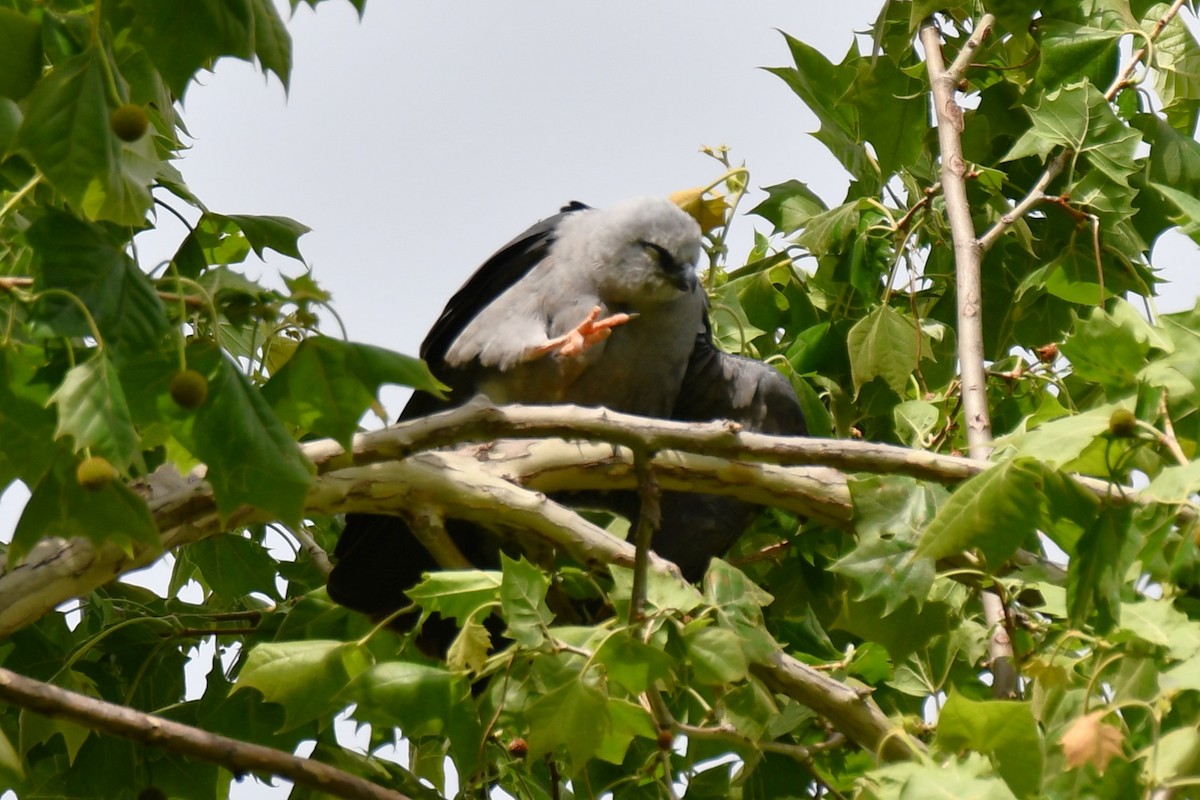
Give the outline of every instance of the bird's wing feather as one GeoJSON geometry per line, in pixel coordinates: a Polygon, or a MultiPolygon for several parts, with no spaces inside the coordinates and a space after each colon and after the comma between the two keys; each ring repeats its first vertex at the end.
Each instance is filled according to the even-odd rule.
{"type": "Polygon", "coordinates": [[[476,271],[451,298],[421,345],[420,353],[436,374],[443,364],[447,352],[455,340],[479,313],[529,272],[546,257],[553,242],[555,230],[561,221],[569,215],[590,208],[584,204],[572,201],[557,214],[535,224],[501,248],[485,262],[476,271]]]}
{"type": "Polygon", "coordinates": [[[753,359],[720,351],[713,343],[710,325],[705,319],[704,328],[697,335],[672,419],[688,421],[705,421],[717,419],[729,419],[742,423],[752,430],[769,434],[805,435],[807,431],[802,411],[793,388],[781,373],[769,365],[753,359]]]}

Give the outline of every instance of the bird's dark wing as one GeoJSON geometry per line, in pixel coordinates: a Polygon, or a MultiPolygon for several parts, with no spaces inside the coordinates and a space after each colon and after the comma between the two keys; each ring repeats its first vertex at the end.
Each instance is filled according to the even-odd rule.
{"type": "Polygon", "coordinates": [[[753,359],[720,351],[713,342],[710,327],[706,319],[703,329],[697,336],[677,402],[671,418],[683,421],[705,421],[727,419],[741,423],[750,430],[769,434],[802,435],[807,433],[804,417],[793,387],[781,373],[769,365],[753,359]]]}
{"type": "MultiPolygon", "coordinates": [[[[734,420],[750,430],[769,434],[802,435],[807,433],[804,417],[793,387],[781,373],[769,365],[750,358],[722,352],[715,347],[707,320],[702,331],[698,334],[672,419],[688,421],[734,420]]],[[[689,581],[697,581],[704,575],[711,557],[723,555],[760,511],[760,507],[729,497],[665,491],[661,500],[661,524],[651,544],[657,554],[676,563],[689,581]]]]}
{"type": "Polygon", "coordinates": [[[553,242],[557,226],[567,215],[591,208],[576,200],[561,208],[560,212],[533,225],[497,251],[475,271],[451,298],[422,343],[419,353],[435,376],[450,388],[448,400],[420,391],[415,391],[400,415],[401,420],[418,418],[462,404],[476,392],[473,369],[452,369],[444,361],[450,347],[471,321],[488,305],[524,276],[546,257],[553,242]]]}

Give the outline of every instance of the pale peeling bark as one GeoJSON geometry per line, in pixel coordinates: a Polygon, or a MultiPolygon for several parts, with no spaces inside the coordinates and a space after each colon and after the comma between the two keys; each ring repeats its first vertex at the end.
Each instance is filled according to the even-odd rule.
{"type": "Polygon", "coordinates": [[[180,753],[222,766],[237,775],[248,772],[268,776],[281,776],[293,782],[333,796],[355,800],[408,800],[408,796],[382,787],[332,766],[275,749],[233,739],[168,719],[107,702],[16,674],[0,667],[0,701],[50,717],[68,720],[94,730],[180,753]]]}

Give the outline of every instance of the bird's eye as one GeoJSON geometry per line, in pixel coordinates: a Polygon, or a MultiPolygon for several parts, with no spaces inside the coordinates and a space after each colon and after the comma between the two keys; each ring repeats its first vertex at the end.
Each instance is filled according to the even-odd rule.
{"type": "Polygon", "coordinates": [[[644,241],[638,242],[643,248],[654,264],[667,273],[675,273],[680,271],[680,267],[676,262],[673,256],[666,248],[652,242],[644,241]]]}

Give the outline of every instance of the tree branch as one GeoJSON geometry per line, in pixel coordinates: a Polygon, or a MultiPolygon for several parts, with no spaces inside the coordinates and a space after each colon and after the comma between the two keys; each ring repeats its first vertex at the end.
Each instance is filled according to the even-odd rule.
{"type": "MultiPolygon", "coordinates": [[[[966,165],[962,149],[963,113],[954,96],[977,46],[990,32],[995,20],[991,14],[985,14],[978,22],[968,41],[948,70],[944,64],[939,31],[930,19],[920,29],[920,40],[924,50],[936,117],[941,157],[941,182],[954,245],[956,273],[958,351],[962,399],[970,455],[979,460],[990,456],[992,438],[983,345],[982,308],[982,244],[976,237],[967,196],[965,179],[966,165]]],[[[1003,629],[1004,610],[996,595],[984,593],[981,598],[990,629],[989,647],[994,693],[1000,697],[1013,696],[1018,689],[1012,647],[1003,629]]]]}
{"type": "Polygon", "coordinates": [[[237,774],[249,772],[283,777],[296,783],[339,797],[360,800],[410,800],[407,796],[379,786],[329,765],[264,746],[244,742],[215,734],[171,720],[100,700],[67,690],[0,668],[0,699],[18,707],[51,717],[66,719],[94,730],[177,752],[222,766],[237,774]]]}
{"type": "MultiPolygon", "coordinates": [[[[453,443],[457,436],[542,436],[547,432],[582,431],[570,438],[600,440],[608,434],[651,450],[663,445],[650,464],[662,489],[719,493],[791,510],[832,525],[847,527],[852,516],[843,474],[819,467],[783,467],[779,463],[820,464],[857,472],[895,473],[951,485],[989,468],[988,462],[863,442],[772,436],[743,432],[730,423],[680,423],[568,406],[487,407],[476,405],[357,436],[350,454],[328,439],[304,445],[304,450],[321,470],[307,501],[306,514],[319,515],[354,511],[384,513],[401,510],[408,496],[372,497],[369,486],[411,480],[423,467],[400,461],[380,468],[349,467],[357,462],[370,466],[414,453],[416,445],[453,443]],[[719,455],[693,455],[690,450],[713,452],[719,455]]],[[[85,594],[127,572],[149,565],[166,551],[240,526],[270,521],[265,514],[245,507],[222,524],[201,469],[186,478],[165,470],[137,488],[146,495],[161,536],[161,549],[134,545],[130,553],[112,544],[94,545],[83,538],[42,540],[14,569],[0,569],[0,639],[34,621],[64,602],[85,594]]],[[[523,482],[536,491],[637,488],[629,449],[549,441],[476,445],[462,450],[459,456],[502,488],[517,489],[507,480],[523,482]]],[[[585,548],[597,560],[632,565],[631,551],[615,552],[600,542],[616,541],[605,532],[585,548]]],[[[1127,487],[1114,494],[1109,483],[1079,477],[1089,490],[1110,502],[1137,502],[1137,493],[1127,487]]],[[[580,532],[581,541],[600,529],[577,527],[578,516],[555,504],[557,519],[548,529],[580,532]]],[[[505,512],[483,494],[484,510],[474,509],[475,516],[505,512]]],[[[466,486],[452,483],[443,488],[450,503],[466,486]]],[[[390,496],[401,483],[388,485],[390,496]]]]}

